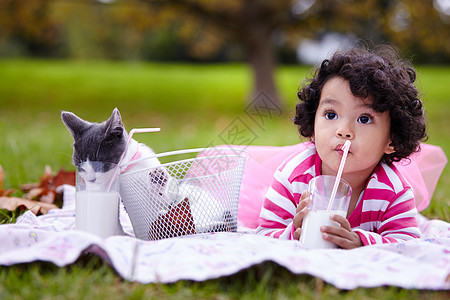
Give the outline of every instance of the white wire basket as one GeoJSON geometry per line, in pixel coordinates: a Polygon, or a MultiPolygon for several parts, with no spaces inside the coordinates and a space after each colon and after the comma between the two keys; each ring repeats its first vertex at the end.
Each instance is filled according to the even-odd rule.
{"type": "Polygon", "coordinates": [[[120,194],[125,208],[130,218],[136,238],[146,240],[155,240],[179,236],[211,232],[229,231],[233,232],[237,231],[238,200],[244,165],[248,157],[247,153],[241,149],[223,148],[204,148],[200,149],[191,149],[161,153],[146,159],[156,157],[160,160],[169,160],[157,167],[142,169],[120,175],[120,194]],[[194,157],[178,159],[187,156],[194,156],[194,157]]]}

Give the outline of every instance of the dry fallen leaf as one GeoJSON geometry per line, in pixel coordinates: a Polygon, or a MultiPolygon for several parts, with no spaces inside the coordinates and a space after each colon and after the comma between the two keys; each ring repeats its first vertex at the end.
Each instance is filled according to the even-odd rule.
{"type": "Polygon", "coordinates": [[[75,171],[66,171],[62,168],[54,177],[50,166],[46,166],[43,174],[40,178],[39,183],[32,183],[21,185],[21,190],[27,193],[22,197],[28,199],[34,199],[38,200],[42,202],[50,203],[54,203],[57,195],[56,190],[57,187],[66,184],[75,185],[75,171]]]}
{"type": "Polygon", "coordinates": [[[3,189],[3,182],[5,175],[3,168],[0,165],[0,209],[6,209],[10,211],[14,211],[17,209],[26,209],[30,210],[35,214],[46,214],[50,209],[59,208],[55,203],[58,195],[56,191],[58,186],[65,184],[75,185],[75,171],[64,171],[62,168],[54,177],[50,167],[46,166],[43,174],[38,183],[32,183],[21,185],[21,190],[27,193],[22,196],[22,198],[9,196],[15,191],[12,189],[3,189]]]}
{"type": "Polygon", "coordinates": [[[74,187],[76,180],[75,171],[65,171],[64,169],[60,169],[58,173],[53,177],[52,181],[53,189],[56,189],[57,187],[62,185],[65,184],[73,185],[74,187]]]}
{"type": "Polygon", "coordinates": [[[46,214],[51,209],[59,208],[56,205],[48,203],[37,201],[16,197],[12,197],[0,196],[0,209],[6,209],[10,211],[14,211],[18,208],[22,208],[30,210],[36,215],[41,214],[46,214]]]}

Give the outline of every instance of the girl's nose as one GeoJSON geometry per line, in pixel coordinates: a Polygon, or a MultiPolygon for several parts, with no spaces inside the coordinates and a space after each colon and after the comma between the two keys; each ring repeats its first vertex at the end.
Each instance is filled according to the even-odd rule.
{"type": "Polygon", "coordinates": [[[352,139],[354,136],[353,130],[350,128],[352,127],[347,124],[341,124],[343,125],[339,127],[336,132],[337,136],[341,138],[348,139],[352,139]]]}

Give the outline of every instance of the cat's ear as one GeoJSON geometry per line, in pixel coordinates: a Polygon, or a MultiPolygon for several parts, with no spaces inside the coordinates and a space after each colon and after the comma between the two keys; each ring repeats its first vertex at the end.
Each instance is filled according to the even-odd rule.
{"type": "Polygon", "coordinates": [[[80,118],[74,114],[70,112],[64,111],[62,111],[61,116],[63,122],[69,130],[74,138],[84,132],[90,125],[90,123],[80,118]]]}
{"type": "Polygon", "coordinates": [[[123,135],[124,131],[124,127],[119,110],[115,107],[114,109],[111,116],[106,122],[106,131],[107,135],[113,135],[121,137],[123,135]]]}

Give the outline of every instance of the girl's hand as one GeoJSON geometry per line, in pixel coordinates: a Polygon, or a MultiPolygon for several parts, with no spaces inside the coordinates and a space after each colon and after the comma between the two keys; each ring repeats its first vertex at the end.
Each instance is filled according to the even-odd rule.
{"type": "Polygon", "coordinates": [[[363,246],[360,238],[358,234],[352,231],[349,221],[344,217],[340,215],[332,215],[330,219],[337,222],[341,225],[340,227],[336,226],[322,226],[320,229],[322,233],[322,238],[335,244],[344,249],[351,249],[363,246]]]}
{"type": "Polygon", "coordinates": [[[294,239],[299,240],[301,234],[301,230],[302,222],[304,218],[308,213],[308,211],[309,211],[307,207],[310,203],[309,192],[305,190],[302,194],[298,205],[296,210],[296,214],[294,217],[293,222],[295,231],[294,232],[294,239]]]}

